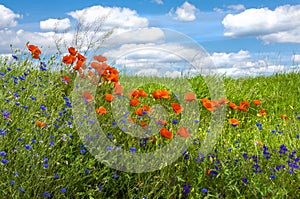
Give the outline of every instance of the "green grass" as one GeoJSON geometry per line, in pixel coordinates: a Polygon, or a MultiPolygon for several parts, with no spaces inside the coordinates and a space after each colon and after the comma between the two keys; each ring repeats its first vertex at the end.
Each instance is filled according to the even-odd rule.
{"type": "MultiPolygon", "coordinates": [[[[69,74],[68,70],[52,72],[39,70],[34,61],[14,61],[0,60],[0,85],[2,86],[0,94],[2,116],[0,122],[0,152],[5,152],[0,157],[1,161],[8,160],[8,163],[0,163],[0,198],[41,198],[49,193],[52,198],[199,198],[295,198],[300,195],[299,183],[300,179],[299,170],[300,146],[299,142],[300,114],[300,77],[300,73],[276,74],[268,77],[242,78],[235,79],[227,77],[220,77],[224,83],[227,99],[237,104],[244,100],[248,100],[251,105],[247,112],[232,110],[227,106],[222,133],[212,151],[204,157],[199,154],[202,142],[209,134],[211,113],[203,107],[199,100],[199,106],[200,118],[190,118],[191,120],[199,119],[198,129],[186,153],[171,164],[156,171],[144,173],[136,173],[124,172],[113,169],[98,160],[84,147],[76,128],[78,124],[72,118],[72,108],[66,105],[66,97],[72,101],[74,96],[70,96],[75,82],[67,84],[61,81],[62,76],[69,74]],[[241,123],[235,127],[228,123],[228,118],[237,118],[241,123]],[[34,125],[37,120],[47,122],[46,126],[41,128],[34,125]],[[266,110],[267,116],[263,117],[256,114],[261,107],[266,110]],[[251,102],[255,99],[262,100],[262,105],[256,106],[251,102]],[[191,185],[188,195],[184,193],[184,185],[191,185]],[[253,155],[257,157],[257,174],[253,168],[256,159],[253,155]],[[287,115],[289,119],[285,120],[280,118],[281,113],[287,115]],[[46,110],[41,110],[41,105],[46,106],[46,110]],[[262,142],[263,146],[256,145],[258,141],[262,142]],[[66,189],[65,193],[61,192],[62,187],[66,189]],[[281,164],[284,168],[276,169],[281,164]],[[207,168],[212,172],[207,175],[207,168]],[[20,76],[26,78],[21,81],[20,76]],[[246,153],[248,158],[243,157],[246,153]],[[203,188],[207,189],[206,193],[203,188]]],[[[109,125],[113,121],[111,111],[110,103],[103,100],[103,94],[111,91],[107,86],[106,90],[100,89],[95,99],[96,106],[105,106],[110,114],[98,116],[100,127],[106,132],[111,132],[114,137],[112,142],[128,151],[131,147],[135,147],[139,153],[158,150],[158,144],[167,145],[172,141],[158,136],[154,144],[148,140],[145,148],[139,148],[139,139],[134,139],[109,125]]],[[[137,88],[141,87],[151,96],[151,92],[156,89],[169,89],[171,93],[176,94],[176,84],[153,84],[142,87],[145,83],[154,83],[151,79],[144,78],[142,82],[133,78],[129,81],[136,83],[137,88]]],[[[198,76],[188,80],[198,99],[210,98],[210,93],[203,77],[198,76]]],[[[181,115],[174,114],[166,101],[156,101],[147,97],[143,102],[148,104],[157,103],[166,108],[169,115],[168,120],[181,119],[181,115]]],[[[169,123],[167,127],[175,132],[176,124],[169,123]]],[[[174,103],[179,100],[172,98],[174,103]]],[[[50,60],[47,65],[53,65],[50,60]]],[[[73,81],[76,75],[72,74],[73,81]]],[[[129,111],[135,110],[129,107],[129,111]]]]}

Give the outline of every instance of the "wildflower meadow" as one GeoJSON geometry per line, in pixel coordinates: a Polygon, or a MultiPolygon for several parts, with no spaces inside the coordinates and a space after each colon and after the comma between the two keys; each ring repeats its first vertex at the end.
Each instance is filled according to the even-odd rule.
{"type": "Polygon", "coordinates": [[[168,84],[157,84],[156,80],[164,77],[144,77],[143,81],[148,83],[126,91],[124,80],[131,83],[140,82],[139,77],[123,74],[102,55],[95,55],[91,61],[73,47],[66,48],[64,56],[43,57],[43,49],[28,42],[24,54],[15,53],[12,58],[0,58],[1,111],[0,130],[0,198],[132,198],[147,199],[208,198],[296,198],[300,195],[300,177],[299,173],[300,153],[300,101],[300,76],[299,72],[279,73],[268,76],[231,78],[224,75],[217,77],[224,82],[225,97],[213,99],[202,75],[184,78],[192,86],[192,90],[186,90],[180,97],[176,90],[176,78],[164,79],[168,84]],[[213,132],[210,126],[212,115],[224,110],[223,129],[207,154],[203,153],[200,149],[213,132]],[[182,151],[178,143],[171,147],[166,157],[172,157],[173,161],[167,164],[160,164],[159,160],[165,160],[163,153],[138,164],[131,164],[131,154],[145,154],[162,150],[166,147],[171,146],[172,142],[181,143],[188,148],[182,151]],[[136,128],[141,136],[133,136],[128,129],[136,128]],[[94,93],[85,86],[92,86],[96,88],[94,93]],[[147,173],[148,166],[157,168],[147,173]],[[124,151],[125,155],[117,155],[124,151]],[[189,140],[191,144],[185,145],[189,140]]]}

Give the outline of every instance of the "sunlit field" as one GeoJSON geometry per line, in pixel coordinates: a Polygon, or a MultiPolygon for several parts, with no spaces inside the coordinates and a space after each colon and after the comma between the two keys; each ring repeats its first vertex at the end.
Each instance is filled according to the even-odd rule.
{"type": "MultiPolygon", "coordinates": [[[[168,198],[295,198],[300,195],[300,177],[299,173],[300,147],[299,137],[300,131],[300,74],[296,72],[244,78],[231,78],[224,75],[219,77],[224,83],[226,97],[212,100],[203,76],[185,78],[193,88],[186,91],[181,100],[175,91],[176,84],[170,80],[168,85],[156,84],[151,78],[142,80],[148,83],[129,91],[124,90],[122,83],[122,76],[116,67],[106,64],[110,61],[98,54],[90,63],[74,48],[64,49],[69,54],[62,57],[41,58],[43,52],[36,46],[27,44],[29,54],[25,58],[14,55],[10,59],[1,58],[0,63],[1,106],[0,135],[0,198],[137,198],[141,199],[168,198]],[[113,143],[103,147],[108,151],[125,150],[131,153],[145,153],[158,150],[170,144],[176,136],[183,140],[192,139],[191,144],[176,161],[155,171],[138,173],[125,172],[109,167],[94,156],[86,144],[100,137],[96,134],[78,134],[80,122],[99,126],[107,138],[113,143]],[[211,114],[225,108],[224,129],[210,152],[204,155],[200,150],[203,141],[211,132],[210,126],[211,114]],[[197,127],[196,132],[190,132],[190,126],[179,126],[185,112],[189,110],[187,104],[198,108],[199,117],[194,118],[192,113],[188,119],[192,126],[197,127]],[[117,110],[124,118],[117,122],[114,117],[114,102],[121,99],[128,101],[126,108],[117,110]],[[80,103],[96,116],[96,120],[83,115],[81,119],[75,115],[74,107],[80,107],[80,103]],[[88,90],[71,94],[81,85],[76,85],[79,79],[96,88],[95,94],[88,90]],[[130,135],[126,129],[133,126],[146,131],[143,138],[137,138],[130,135]],[[155,111],[155,107],[163,108],[166,112],[155,111]],[[53,65],[57,65],[59,69],[53,70],[53,65]]],[[[138,77],[125,77],[133,82],[139,82],[138,77]]]]}

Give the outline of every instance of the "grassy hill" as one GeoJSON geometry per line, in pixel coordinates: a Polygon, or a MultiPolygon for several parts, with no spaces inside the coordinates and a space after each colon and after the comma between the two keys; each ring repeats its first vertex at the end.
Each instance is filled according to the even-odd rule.
{"type": "MultiPolygon", "coordinates": [[[[227,101],[211,113],[204,104],[203,99],[207,98],[207,104],[212,103],[209,90],[203,77],[199,76],[187,80],[196,94],[200,118],[190,118],[197,126],[197,131],[191,134],[191,144],[176,161],[158,170],[145,173],[136,173],[124,172],[111,168],[94,157],[77,131],[79,124],[78,117],[74,117],[75,97],[71,95],[76,86],[74,82],[77,75],[66,70],[52,72],[46,67],[26,60],[9,62],[3,58],[0,62],[0,83],[1,87],[0,98],[1,103],[0,138],[0,194],[1,198],[41,198],[45,197],[58,198],[296,198],[300,195],[299,186],[300,177],[299,173],[300,147],[299,141],[300,115],[300,73],[276,74],[267,77],[263,76],[243,78],[220,77],[224,84],[227,101]],[[210,125],[211,115],[225,107],[222,132],[216,139],[216,143],[208,154],[203,155],[200,150],[205,140],[212,134],[210,125]],[[245,111],[231,108],[229,103],[233,103],[238,107],[246,100],[249,104],[245,111]],[[72,79],[69,83],[62,80],[67,74],[72,79]],[[233,118],[240,122],[234,125],[228,121],[233,118]],[[253,100],[258,100],[262,103],[256,106],[253,100]],[[266,111],[262,115],[261,109],[266,111]]],[[[91,110],[100,106],[105,107],[109,114],[96,115],[100,126],[114,144],[134,153],[143,153],[158,150],[174,141],[161,136],[158,131],[156,136],[143,140],[144,145],[140,145],[141,139],[132,138],[113,125],[111,102],[105,99],[105,94],[112,91],[112,87],[107,86],[105,90],[98,90],[94,100],[96,105],[91,110]]],[[[175,137],[178,127],[177,120],[182,120],[184,112],[175,114],[168,103],[177,103],[179,99],[171,95],[177,85],[172,84],[161,86],[154,84],[140,87],[147,93],[148,98],[138,98],[142,102],[158,104],[166,108],[168,115],[168,122],[165,126],[175,137]],[[170,91],[170,99],[155,100],[152,96],[152,92],[158,89],[165,89],[170,91]]],[[[134,112],[137,107],[129,107],[130,112],[134,112]]],[[[96,122],[88,119],[89,124],[96,122]]],[[[86,99],[82,104],[89,104],[86,99]]],[[[125,98],[130,93],[124,93],[125,98]]],[[[130,115],[137,120],[140,118],[130,115]]]]}

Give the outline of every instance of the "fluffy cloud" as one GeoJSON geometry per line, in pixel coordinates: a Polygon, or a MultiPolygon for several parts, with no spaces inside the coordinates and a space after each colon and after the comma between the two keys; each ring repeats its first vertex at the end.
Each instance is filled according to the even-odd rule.
{"type": "Polygon", "coordinates": [[[300,54],[295,54],[291,57],[291,61],[296,63],[300,63],[300,54]]]}
{"type": "Polygon", "coordinates": [[[225,52],[219,53],[216,52],[211,54],[211,58],[213,62],[217,68],[226,67],[230,68],[235,66],[236,64],[248,62],[251,60],[251,56],[249,52],[247,51],[241,50],[237,53],[232,53],[234,52],[228,53],[223,53],[225,52]]]}
{"type": "Polygon", "coordinates": [[[161,5],[162,3],[163,5],[163,0],[155,0],[156,3],[161,5]]]}
{"type": "Polygon", "coordinates": [[[67,13],[79,22],[84,25],[92,25],[96,23],[102,23],[103,21],[103,29],[121,28],[128,29],[140,28],[147,27],[149,23],[147,19],[142,17],[139,17],[136,11],[128,8],[112,7],[93,6],[84,9],[71,12],[67,13]]]}
{"type": "Polygon", "coordinates": [[[62,37],[66,43],[69,43],[72,39],[74,34],[70,33],[62,34],[58,34],[54,32],[47,32],[43,33],[37,32],[30,32],[22,30],[14,31],[16,30],[0,30],[0,38],[7,38],[4,40],[0,40],[0,54],[4,54],[10,52],[9,46],[12,45],[14,49],[19,49],[23,50],[26,49],[25,43],[29,40],[30,44],[37,45],[42,48],[42,52],[43,54],[56,52],[56,48],[54,45],[54,41],[56,37],[62,37]]]}
{"type": "Polygon", "coordinates": [[[71,26],[70,20],[68,18],[62,19],[53,19],[51,18],[44,21],[41,21],[40,24],[40,28],[43,30],[66,30],[70,28],[71,26]]]}
{"type": "Polygon", "coordinates": [[[185,2],[179,7],[177,7],[175,12],[174,14],[173,10],[172,10],[168,13],[171,15],[176,15],[173,17],[175,20],[182,21],[194,21],[196,18],[195,14],[198,9],[193,5],[187,2],[185,2]]]}
{"type": "Polygon", "coordinates": [[[230,5],[226,7],[234,11],[240,11],[245,10],[245,6],[241,4],[236,4],[238,5],[230,5]]]}
{"type": "Polygon", "coordinates": [[[216,12],[221,13],[227,12],[228,13],[234,12],[238,12],[242,11],[246,9],[244,5],[242,4],[236,4],[235,5],[223,6],[226,8],[222,9],[220,8],[216,8],[212,9],[216,12]]]}
{"type": "Polygon", "coordinates": [[[7,9],[4,5],[0,5],[0,29],[2,29],[16,26],[17,24],[18,23],[14,20],[17,18],[21,18],[22,17],[18,14],[15,14],[13,11],[8,8],[7,9]]]}
{"type": "Polygon", "coordinates": [[[292,5],[285,5],[276,8],[275,10],[271,10],[267,8],[252,9],[248,9],[238,14],[230,14],[226,15],[222,22],[224,26],[225,30],[224,35],[232,37],[239,37],[254,36],[261,39],[267,43],[274,42],[291,42],[300,43],[300,5],[290,6],[292,5]]]}
{"type": "Polygon", "coordinates": [[[141,43],[151,43],[155,42],[164,41],[164,37],[165,37],[164,33],[161,29],[157,28],[140,28],[138,29],[129,31],[126,29],[115,29],[112,35],[108,38],[109,39],[105,42],[108,46],[120,44],[119,45],[127,43],[127,44],[132,43],[138,44],[141,43]]]}

